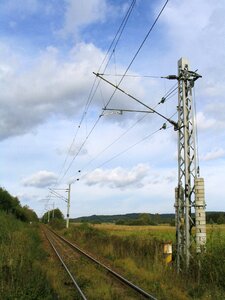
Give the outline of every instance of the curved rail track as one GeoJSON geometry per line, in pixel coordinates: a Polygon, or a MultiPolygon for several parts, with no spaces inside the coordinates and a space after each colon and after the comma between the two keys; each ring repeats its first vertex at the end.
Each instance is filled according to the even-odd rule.
{"type": "Polygon", "coordinates": [[[50,229],[45,227],[44,230],[45,235],[47,239],[51,245],[54,251],[64,267],[71,279],[81,299],[86,300],[87,300],[87,298],[84,293],[79,286],[79,285],[76,280],[75,277],[69,269],[64,260],[62,256],[58,250],[58,246],[55,246],[60,242],[68,246],[74,251],[76,251],[80,255],[86,258],[90,261],[94,263],[102,269],[106,271],[111,275],[119,281],[125,286],[134,291],[140,296],[141,296],[146,299],[157,300],[156,298],[142,289],[125,278],[102,263],[97,260],[92,256],[82,250],[77,246],[58,234],[54,231],[50,229]]]}

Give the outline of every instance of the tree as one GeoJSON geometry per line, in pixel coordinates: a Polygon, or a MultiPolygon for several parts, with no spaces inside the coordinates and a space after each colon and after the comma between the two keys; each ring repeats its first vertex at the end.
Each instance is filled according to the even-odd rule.
{"type": "Polygon", "coordinates": [[[14,209],[19,205],[20,205],[18,198],[16,198],[12,196],[5,190],[1,188],[0,189],[0,209],[6,211],[8,213],[13,212],[14,209]]]}
{"type": "Polygon", "coordinates": [[[56,208],[54,211],[54,218],[60,219],[64,219],[64,215],[63,214],[60,210],[61,209],[56,208]]]}
{"type": "Polygon", "coordinates": [[[53,214],[53,210],[50,210],[45,213],[42,217],[42,222],[46,223],[48,222],[48,218],[49,216],[49,221],[53,219],[57,219],[62,220],[64,219],[64,217],[61,211],[59,210],[61,209],[56,208],[55,210],[54,208],[54,212],[53,214]]]}
{"type": "Polygon", "coordinates": [[[11,195],[5,190],[1,188],[0,189],[0,210],[2,210],[6,212],[6,213],[10,213],[14,215],[18,219],[25,222],[37,221],[38,219],[36,213],[27,206],[22,207],[18,198],[11,195]]]}
{"type": "Polygon", "coordinates": [[[225,216],[222,214],[221,213],[217,220],[217,224],[225,224],[225,216]]]}
{"type": "Polygon", "coordinates": [[[149,215],[147,213],[143,213],[139,215],[139,219],[143,225],[149,225],[151,223],[151,219],[149,215]]]}

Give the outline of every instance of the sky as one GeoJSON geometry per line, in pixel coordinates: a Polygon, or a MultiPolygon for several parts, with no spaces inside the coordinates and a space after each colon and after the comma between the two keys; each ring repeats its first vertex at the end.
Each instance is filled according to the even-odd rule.
{"type": "Polygon", "coordinates": [[[102,111],[104,107],[121,110],[147,110],[143,106],[115,89],[109,84],[95,77],[94,72],[105,73],[104,78],[115,84],[119,82],[130,64],[127,74],[122,80],[119,87],[165,116],[177,121],[177,92],[172,93],[165,103],[158,104],[176,82],[161,77],[177,73],[177,62],[182,57],[188,58],[190,69],[202,75],[195,83],[193,96],[196,108],[198,151],[200,174],[205,181],[206,210],[211,211],[225,211],[225,84],[224,64],[225,60],[225,4],[223,0],[213,1],[209,0],[169,1],[146,41],[133,61],[134,56],[166,1],[156,0],[137,0],[117,44],[110,46],[132,2],[127,0],[91,0],[87,1],[65,0],[0,0],[0,161],[0,186],[19,198],[21,203],[35,210],[39,216],[54,206],[60,208],[66,215],[66,202],[52,195],[50,189],[56,189],[61,196],[67,197],[68,184],[71,183],[71,204],[70,217],[76,217],[97,214],[117,214],[146,212],[151,213],[174,213],[174,190],[177,185],[177,134],[167,122],[167,129],[161,129],[165,120],[153,113],[134,112],[102,111]]]}

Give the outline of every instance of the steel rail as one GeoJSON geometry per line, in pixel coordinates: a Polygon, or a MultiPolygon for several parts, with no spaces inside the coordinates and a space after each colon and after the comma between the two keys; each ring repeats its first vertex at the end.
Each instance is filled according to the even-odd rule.
{"type": "Polygon", "coordinates": [[[48,236],[44,230],[44,232],[46,237],[56,254],[65,269],[73,282],[78,292],[83,300],[87,300],[86,296],[84,294],[76,281],[74,277],[69,270],[67,266],[63,260],[59,253],[52,242],[48,236]]]}
{"type": "Polygon", "coordinates": [[[142,289],[125,278],[102,263],[97,260],[93,257],[82,250],[77,246],[73,244],[69,241],[67,240],[63,237],[58,234],[54,231],[49,228],[47,229],[50,231],[67,244],[73,249],[77,251],[95,263],[100,266],[121,281],[130,287],[138,293],[145,297],[146,299],[157,300],[157,298],[156,298],[142,289]]]}

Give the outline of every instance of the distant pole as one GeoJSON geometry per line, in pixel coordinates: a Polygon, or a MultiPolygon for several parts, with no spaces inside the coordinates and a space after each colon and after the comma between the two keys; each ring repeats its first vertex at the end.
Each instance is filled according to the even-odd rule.
{"type": "Polygon", "coordinates": [[[50,220],[50,211],[48,209],[48,224],[50,220]]]}
{"type": "Polygon", "coordinates": [[[70,198],[71,188],[71,184],[69,184],[68,193],[67,208],[67,217],[66,224],[66,228],[69,228],[69,219],[70,205],[70,198]]]}

